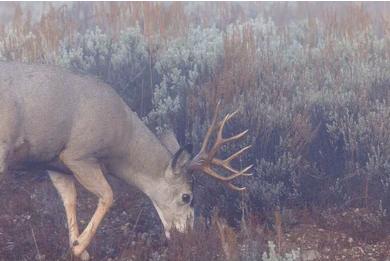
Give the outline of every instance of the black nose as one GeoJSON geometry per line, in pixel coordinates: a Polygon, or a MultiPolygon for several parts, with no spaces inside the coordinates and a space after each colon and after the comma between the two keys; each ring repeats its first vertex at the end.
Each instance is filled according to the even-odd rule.
{"type": "Polygon", "coordinates": [[[191,197],[189,194],[183,194],[182,197],[182,201],[186,204],[190,203],[191,197]]]}

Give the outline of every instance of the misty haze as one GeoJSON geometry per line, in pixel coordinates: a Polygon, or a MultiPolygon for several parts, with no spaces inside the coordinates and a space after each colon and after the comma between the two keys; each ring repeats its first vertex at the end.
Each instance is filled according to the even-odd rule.
{"type": "Polygon", "coordinates": [[[0,260],[44,260],[225,261],[361,260],[390,261],[390,4],[386,2],[0,2],[0,260]]]}

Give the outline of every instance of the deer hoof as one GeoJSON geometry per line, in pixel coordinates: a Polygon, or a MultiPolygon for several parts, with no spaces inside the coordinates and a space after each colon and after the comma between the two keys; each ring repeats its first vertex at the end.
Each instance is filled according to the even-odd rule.
{"type": "Polygon", "coordinates": [[[88,252],[87,251],[83,251],[79,257],[81,261],[88,261],[90,260],[90,256],[88,252]]]}
{"type": "Polygon", "coordinates": [[[90,256],[88,252],[86,250],[82,250],[77,241],[74,242],[77,242],[77,245],[74,246],[72,250],[72,251],[74,255],[75,256],[82,261],[86,261],[90,260],[90,256]]]}

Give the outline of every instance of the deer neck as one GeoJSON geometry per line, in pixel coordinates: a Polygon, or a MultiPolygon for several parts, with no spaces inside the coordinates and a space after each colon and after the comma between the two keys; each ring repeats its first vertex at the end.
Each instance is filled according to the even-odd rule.
{"type": "Polygon", "coordinates": [[[123,142],[117,145],[120,157],[109,161],[111,173],[129,184],[137,187],[149,196],[151,190],[164,180],[165,178],[164,172],[170,162],[172,155],[160,141],[139,118],[136,114],[126,107],[128,112],[128,131],[125,131],[127,137],[123,137],[123,142]]]}
{"type": "Polygon", "coordinates": [[[165,182],[165,171],[171,160],[171,153],[165,148],[154,134],[144,125],[139,125],[133,132],[129,142],[126,146],[125,151],[119,160],[112,162],[111,173],[123,180],[127,183],[135,186],[148,195],[152,193],[152,191],[162,186],[159,185],[165,182]]]}
{"type": "Polygon", "coordinates": [[[145,151],[137,149],[130,149],[131,151],[124,157],[120,161],[115,163],[116,167],[113,171],[113,174],[117,176],[131,185],[135,185],[145,192],[149,188],[151,184],[158,184],[160,180],[165,178],[164,172],[171,160],[171,156],[169,152],[162,146],[161,147],[157,144],[153,144],[149,151],[145,151]]]}
{"type": "Polygon", "coordinates": [[[170,162],[170,158],[155,154],[151,153],[150,155],[146,155],[152,163],[144,165],[142,169],[137,166],[128,162],[122,162],[121,168],[117,168],[115,175],[119,178],[124,181],[128,184],[136,187],[148,196],[152,201],[154,203],[164,196],[164,194],[169,187],[169,185],[165,176],[165,170],[170,162]]]}

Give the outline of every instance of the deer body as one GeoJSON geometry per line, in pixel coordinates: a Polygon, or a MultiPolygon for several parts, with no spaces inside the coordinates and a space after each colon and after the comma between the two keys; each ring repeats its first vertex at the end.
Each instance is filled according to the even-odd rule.
{"type": "Polygon", "coordinates": [[[213,158],[218,148],[227,142],[242,137],[245,132],[228,139],[222,139],[223,124],[234,114],[226,116],[220,128],[217,140],[221,143],[214,146],[210,155],[207,152],[207,141],[215,127],[216,113],[200,153],[191,161],[189,151],[180,148],[175,138],[159,140],[124,102],[111,87],[91,77],[78,75],[57,67],[0,62],[0,179],[9,170],[37,165],[46,169],[64,204],[68,224],[70,245],[75,255],[87,260],[89,256],[85,250],[96,232],[97,228],[113,202],[113,192],[104,175],[103,170],[137,187],[150,198],[158,213],[168,238],[170,229],[174,226],[180,231],[184,231],[187,222],[193,223],[192,195],[190,183],[184,174],[188,169],[201,170],[213,177],[219,179],[233,189],[238,189],[229,182],[239,176],[243,176],[248,168],[240,172],[233,169],[229,162],[248,148],[244,148],[224,161],[213,158]],[[81,235],[77,225],[75,180],[99,198],[97,209],[81,235]],[[229,177],[220,177],[210,168],[213,163],[235,174],[229,177]]]}
{"type": "MultiPolygon", "coordinates": [[[[160,210],[166,206],[161,201],[169,196],[167,188],[173,183],[179,184],[180,188],[190,194],[190,188],[183,177],[164,175],[164,171],[168,168],[172,155],[148,129],[136,115],[109,86],[91,77],[80,76],[59,68],[46,66],[30,65],[15,63],[0,63],[0,177],[9,169],[15,168],[29,162],[46,164],[48,169],[54,164],[61,167],[50,173],[52,180],[58,183],[73,183],[72,178],[64,175],[58,169],[70,169],[82,185],[97,195],[105,205],[100,211],[106,212],[112,202],[112,192],[100,170],[100,164],[104,164],[108,172],[138,187],[150,197],[154,205],[160,210]],[[89,185],[94,179],[96,184],[89,185]],[[159,195],[164,191],[166,195],[159,195]]],[[[89,232],[84,241],[77,243],[83,246],[75,254],[80,255],[94,234],[89,232]]],[[[162,217],[168,227],[174,222],[174,218],[162,217]]],[[[73,241],[77,240],[79,235],[71,235],[73,241]]],[[[103,212],[95,222],[100,223],[103,212]]],[[[189,206],[184,210],[192,214],[189,206]]]]}
{"type": "MultiPolygon", "coordinates": [[[[125,153],[142,154],[142,148],[138,148],[142,142],[158,147],[160,153],[165,154],[165,162],[167,163],[168,154],[155,138],[140,121],[138,117],[126,106],[118,95],[108,86],[92,78],[79,76],[58,68],[42,66],[2,63],[0,67],[0,100],[2,125],[0,131],[2,146],[8,146],[12,157],[12,151],[25,144],[29,148],[17,157],[19,161],[30,160],[43,162],[52,160],[59,156],[64,150],[72,150],[84,157],[108,158],[121,157],[125,153]],[[136,150],[128,150],[131,146],[136,150]]],[[[137,160],[147,160],[139,155],[137,160]]]]}

